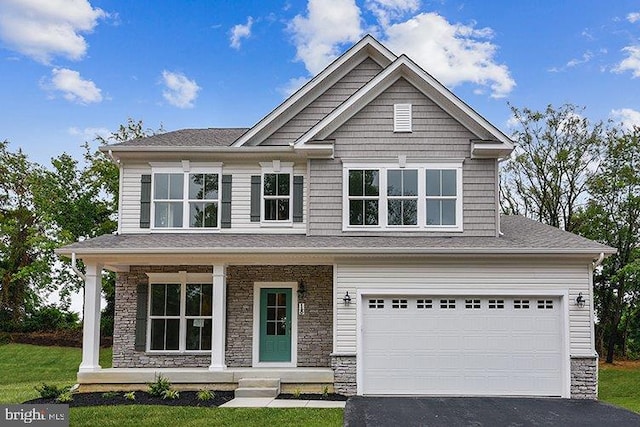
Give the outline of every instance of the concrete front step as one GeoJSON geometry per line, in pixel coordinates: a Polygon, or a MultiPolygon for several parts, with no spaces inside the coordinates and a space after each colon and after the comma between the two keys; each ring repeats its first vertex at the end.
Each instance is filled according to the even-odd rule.
{"type": "Polygon", "coordinates": [[[240,387],[235,390],[235,398],[249,398],[266,397],[270,397],[274,398],[278,396],[279,392],[279,388],[275,387],[240,387]]]}
{"type": "Polygon", "coordinates": [[[280,380],[276,378],[242,378],[238,380],[238,388],[251,388],[255,387],[262,388],[260,387],[276,388],[280,389],[280,380]]]}

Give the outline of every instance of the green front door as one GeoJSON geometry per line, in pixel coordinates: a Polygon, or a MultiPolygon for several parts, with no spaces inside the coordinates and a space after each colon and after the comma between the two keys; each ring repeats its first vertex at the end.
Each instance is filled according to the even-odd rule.
{"type": "Polygon", "coordinates": [[[289,288],[261,288],[260,293],[260,332],[259,354],[260,362],[291,362],[291,335],[292,303],[292,290],[289,288]]]}

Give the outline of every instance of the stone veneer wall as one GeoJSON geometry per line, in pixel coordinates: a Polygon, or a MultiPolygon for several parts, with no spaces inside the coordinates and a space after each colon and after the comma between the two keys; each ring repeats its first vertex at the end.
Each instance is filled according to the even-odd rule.
{"type": "Polygon", "coordinates": [[[115,296],[114,330],[113,341],[113,367],[120,368],[143,367],[208,367],[211,363],[211,354],[192,355],[176,354],[151,354],[135,350],[135,337],[137,301],[137,284],[149,282],[146,273],[172,273],[185,270],[189,273],[212,273],[212,266],[131,266],[129,273],[117,273],[115,296]]]}
{"type": "Polygon", "coordinates": [[[355,395],[357,391],[356,384],[356,356],[345,356],[331,355],[331,366],[334,371],[334,389],[336,393],[342,394],[348,396],[355,395]]]}
{"type": "Polygon", "coordinates": [[[598,395],[598,357],[589,357],[587,358],[571,358],[571,398],[576,399],[597,399],[598,395]]]}
{"type": "Polygon", "coordinates": [[[253,314],[254,282],[287,282],[304,280],[307,291],[303,301],[305,305],[305,315],[298,315],[297,367],[330,367],[330,355],[333,345],[333,271],[332,266],[306,266],[286,265],[284,266],[228,266],[227,271],[227,313],[226,336],[226,366],[231,367],[252,367],[253,329],[253,314]]]}
{"type": "MultiPolygon", "coordinates": [[[[332,348],[333,320],[332,295],[333,271],[331,266],[228,266],[227,273],[226,365],[230,367],[250,367],[252,363],[253,309],[253,284],[257,281],[295,281],[304,280],[307,290],[304,300],[306,314],[298,316],[298,367],[329,367],[332,348]]],[[[191,355],[183,354],[152,354],[135,350],[135,331],[137,298],[137,284],[148,283],[147,272],[171,272],[186,271],[190,273],[213,273],[210,264],[202,266],[132,266],[129,273],[118,273],[116,283],[116,307],[114,319],[113,354],[113,367],[208,367],[211,362],[210,354],[191,355]]]]}

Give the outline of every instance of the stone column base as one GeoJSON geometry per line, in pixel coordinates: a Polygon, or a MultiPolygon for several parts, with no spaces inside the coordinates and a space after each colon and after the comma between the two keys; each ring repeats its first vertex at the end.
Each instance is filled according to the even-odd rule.
{"type": "Polygon", "coordinates": [[[571,357],[571,389],[570,391],[572,399],[597,399],[598,395],[598,356],[592,357],[571,357]]]}
{"type": "Polygon", "coordinates": [[[343,395],[350,396],[355,395],[357,391],[356,380],[356,356],[335,355],[331,355],[331,366],[334,371],[334,388],[335,392],[343,395]]]}

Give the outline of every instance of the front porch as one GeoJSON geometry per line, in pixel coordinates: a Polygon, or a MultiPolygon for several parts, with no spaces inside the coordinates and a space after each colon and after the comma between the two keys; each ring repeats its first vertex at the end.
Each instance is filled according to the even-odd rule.
{"type": "Polygon", "coordinates": [[[240,379],[251,379],[268,378],[279,379],[282,392],[290,393],[297,389],[303,392],[322,392],[326,386],[329,392],[333,391],[334,374],[332,368],[229,368],[219,371],[212,371],[206,368],[110,368],[87,372],[78,372],[77,379],[81,391],[85,392],[98,391],[114,391],[143,390],[160,375],[169,379],[175,388],[182,390],[198,390],[204,388],[219,390],[236,390],[240,379]]]}

